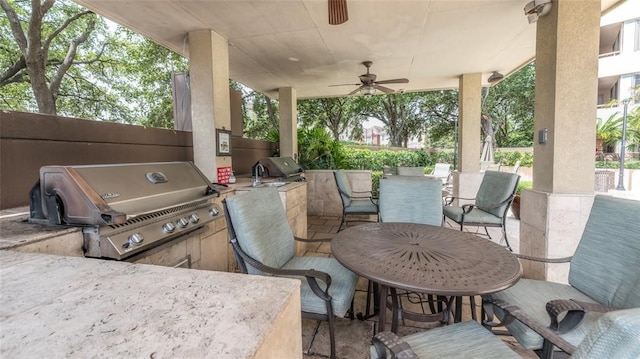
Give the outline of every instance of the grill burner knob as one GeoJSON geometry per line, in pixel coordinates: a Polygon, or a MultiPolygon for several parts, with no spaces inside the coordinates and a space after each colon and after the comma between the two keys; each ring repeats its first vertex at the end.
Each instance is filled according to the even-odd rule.
{"type": "Polygon", "coordinates": [[[195,223],[199,222],[200,219],[198,215],[196,214],[192,214],[189,218],[189,220],[190,222],[195,224],[195,223]]]}
{"type": "Polygon", "coordinates": [[[144,240],[144,238],[142,234],[138,233],[134,233],[129,237],[129,241],[130,243],[135,245],[137,244],[141,244],[144,240]]]}
{"type": "Polygon", "coordinates": [[[141,244],[144,240],[144,238],[142,234],[139,233],[135,233],[128,237],[128,241],[123,244],[122,247],[126,249],[127,249],[133,246],[141,244]]]}
{"type": "Polygon", "coordinates": [[[174,232],[176,228],[174,224],[171,222],[166,222],[162,227],[163,231],[166,233],[170,233],[174,232]]]}
{"type": "Polygon", "coordinates": [[[218,209],[215,207],[213,207],[209,209],[209,212],[211,216],[215,216],[214,217],[218,215],[219,213],[218,209]]]}
{"type": "Polygon", "coordinates": [[[177,224],[180,228],[184,228],[189,224],[189,220],[188,219],[183,217],[178,220],[177,224]]]}

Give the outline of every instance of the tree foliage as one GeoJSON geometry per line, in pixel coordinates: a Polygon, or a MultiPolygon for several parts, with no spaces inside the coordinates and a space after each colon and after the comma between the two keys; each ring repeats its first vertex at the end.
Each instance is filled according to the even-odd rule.
{"type": "Polygon", "coordinates": [[[498,147],[527,147],[533,145],[533,123],[535,99],[535,63],[531,63],[488,89],[483,102],[482,111],[491,119],[494,135],[494,141],[498,147]]]}
{"type": "Polygon", "coordinates": [[[329,98],[309,99],[299,100],[297,106],[299,121],[306,127],[312,127],[321,126],[329,130],[335,140],[339,140],[340,135],[349,131],[355,132],[358,139],[357,134],[362,134],[362,131],[353,131],[361,128],[361,123],[364,118],[354,111],[354,97],[341,97],[339,98],[329,98]]]}
{"type": "Polygon", "coordinates": [[[366,118],[376,118],[384,124],[390,139],[390,145],[398,147],[402,146],[406,147],[408,141],[411,136],[419,136],[424,134],[424,128],[425,118],[424,113],[420,110],[424,95],[423,93],[396,93],[385,95],[363,96],[355,98],[355,107],[360,115],[366,118]]]}
{"type": "Polygon", "coordinates": [[[70,88],[63,85],[63,80],[73,64],[89,64],[100,60],[101,51],[91,53],[83,51],[83,45],[92,41],[91,36],[96,26],[97,18],[93,13],[76,6],[70,6],[63,9],[54,8],[55,0],[31,1],[28,7],[26,2],[14,1],[10,4],[7,0],[0,0],[0,6],[6,15],[2,25],[10,28],[14,43],[3,40],[3,68],[0,77],[0,86],[4,87],[9,84],[29,82],[40,113],[57,114],[56,106],[58,97],[65,96],[70,88]]]}
{"type": "Polygon", "coordinates": [[[186,59],[179,55],[116,25],[108,25],[104,19],[69,1],[59,0],[30,1],[0,0],[1,7],[6,16],[0,17],[0,26],[7,35],[0,38],[0,100],[4,108],[19,111],[28,111],[92,119],[138,124],[157,127],[173,128],[171,73],[184,71],[188,68],[186,59]]]}

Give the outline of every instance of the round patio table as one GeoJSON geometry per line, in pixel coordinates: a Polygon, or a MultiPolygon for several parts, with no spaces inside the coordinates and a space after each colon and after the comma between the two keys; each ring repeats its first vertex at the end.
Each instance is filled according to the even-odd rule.
{"type": "MultiPolygon", "coordinates": [[[[391,223],[387,222],[358,225],[339,232],[331,242],[331,250],[333,255],[342,265],[356,273],[380,285],[380,303],[386,303],[388,288],[405,290],[447,297],[447,312],[454,297],[471,296],[493,293],[507,288],[515,284],[521,276],[522,268],[516,256],[503,247],[473,234],[451,229],[415,223],[391,223]]],[[[377,331],[384,331],[386,310],[380,310],[378,314],[379,325],[377,331]]],[[[392,330],[397,329],[397,299],[393,295],[393,315],[392,330]]],[[[456,307],[456,321],[461,320],[458,316],[460,303],[456,307]]]]}

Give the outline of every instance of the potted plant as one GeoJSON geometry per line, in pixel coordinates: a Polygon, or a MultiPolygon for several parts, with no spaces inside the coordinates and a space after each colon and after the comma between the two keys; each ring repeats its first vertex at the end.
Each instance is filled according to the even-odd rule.
{"type": "Polygon", "coordinates": [[[532,187],[532,181],[520,181],[517,186],[516,193],[511,205],[511,211],[513,215],[516,219],[520,220],[520,195],[522,190],[525,189],[531,189],[532,187]]]}

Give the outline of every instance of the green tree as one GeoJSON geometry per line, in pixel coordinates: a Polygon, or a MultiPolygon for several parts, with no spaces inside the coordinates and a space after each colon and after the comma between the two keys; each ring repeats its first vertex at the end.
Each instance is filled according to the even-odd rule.
{"type": "Polygon", "coordinates": [[[616,112],[611,115],[606,120],[601,118],[597,118],[596,123],[596,138],[601,141],[604,147],[604,152],[611,152],[617,141],[621,139],[622,135],[622,119],[619,112],[616,112]]]}
{"type": "Polygon", "coordinates": [[[379,120],[384,124],[390,139],[390,145],[399,147],[402,146],[406,147],[409,137],[413,135],[419,135],[421,134],[425,119],[424,113],[419,110],[425,93],[397,93],[386,95],[364,96],[355,98],[355,108],[358,113],[365,118],[373,117],[379,120]]]}
{"type": "Polygon", "coordinates": [[[441,90],[424,93],[424,98],[421,104],[421,109],[426,119],[427,135],[427,144],[429,148],[438,147],[452,147],[454,140],[454,127],[458,117],[458,90],[441,90]]]}
{"type": "Polygon", "coordinates": [[[525,147],[533,145],[533,122],[535,98],[535,64],[532,62],[499,83],[487,89],[482,110],[490,119],[492,123],[494,136],[494,143],[499,147],[525,147]]]}
{"type": "Polygon", "coordinates": [[[319,125],[328,129],[335,140],[339,140],[339,136],[350,129],[361,127],[362,117],[354,112],[354,101],[352,97],[339,97],[334,98],[305,99],[298,101],[297,107],[299,119],[304,126],[314,127],[319,125]]]}
{"type": "MultiPolygon", "coordinates": [[[[0,0],[0,6],[6,15],[1,25],[10,27],[10,32],[13,37],[13,43],[4,40],[2,44],[3,49],[2,72],[0,76],[0,87],[29,82],[40,113],[57,114],[56,102],[63,89],[63,79],[73,65],[86,64],[100,60],[101,52],[83,52],[81,48],[89,40],[96,26],[97,18],[92,12],[76,6],[68,6],[63,9],[54,7],[56,0],[31,1],[29,7],[25,2],[17,1],[0,0]]],[[[11,93],[15,95],[15,90],[11,93]]]]}

